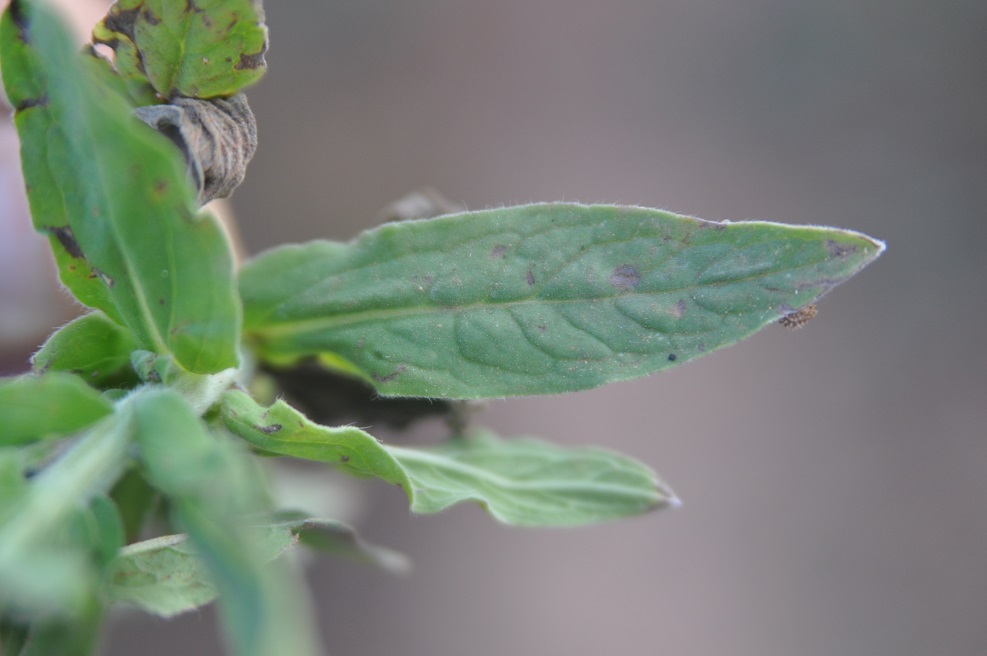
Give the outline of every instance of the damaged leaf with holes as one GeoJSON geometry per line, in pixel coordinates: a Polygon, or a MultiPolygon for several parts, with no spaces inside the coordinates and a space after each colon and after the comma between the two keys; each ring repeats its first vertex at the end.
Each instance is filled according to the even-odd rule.
{"type": "Polygon", "coordinates": [[[880,255],[884,244],[853,231],[762,222],[718,223],[646,208],[558,203],[463,213],[429,220],[387,224],[366,232],[348,244],[324,241],[276,248],[247,263],[239,273],[247,338],[261,356],[282,366],[312,356],[327,366],[363,378],[385,395],[475,398],[570,392],[638,377],[673,367],[734,343],[816,301],[880,255]]]}
{"type": "Polygon", "coordinates": [[[123,77],[134,80],[146,79],[160,97],[169,100],[179,97],[204,99],[230,96],[260,79],[266,69],[267,33],[261,4],[252,0],[118,0],[110,9],[107,16],[94,30],[94,41],[115,49],[117,69],[123,77]]]}

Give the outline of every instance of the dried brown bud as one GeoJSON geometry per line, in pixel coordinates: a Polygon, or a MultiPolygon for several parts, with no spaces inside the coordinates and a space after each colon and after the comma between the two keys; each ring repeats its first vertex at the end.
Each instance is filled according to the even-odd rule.
{"type": "Polygon", "coordinates": [[[243,94],[237,94],[229,98],[204,100],[189,98],[175,98],[170,104],[141,107],[135,110],[136,116],[174,142],[185,156],[190,177],[197,188],[199,205],[203,205],[213,199],[228,197],[244,178],[247,166],[257,147],[256,121],[243,94]]]}

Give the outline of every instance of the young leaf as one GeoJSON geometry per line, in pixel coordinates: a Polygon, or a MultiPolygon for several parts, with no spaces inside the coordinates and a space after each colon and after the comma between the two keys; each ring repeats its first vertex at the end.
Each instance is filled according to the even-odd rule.
{"type": "Polygon", "coordinates": [[[566,449],[533,439],[501,440],[488,433],[452,440],[436,447],[414,449],[380,445],[366,433],[354,427],[329,428],[315,425],[281,401],[265,410],[242,392],[230,391],[224,397],[220,412],[227,428],[256,447],[267,452],[330,463],[354,474],[377,476],[406,489],[413,512],[432,513],[464,500],[480,503],[496,518],[511,525],[546,526],[589,524],[637,514],[678,503],[677,499],[648,468],[629,458],[601,449],[586,448],[566,449]]]}
{"type": "Polygon", "coordinates": [[[242,656],[264,656],[277,653],[312,655],[318,653],[310,619],[299,598],[300,592],[288,584],[298,584],[290,572],[264,565],[264,558],[245,525],[246,515],[267,511],[261,484],[246,454],[224,436],[208,432],[190,405],[175,391],[155,388],[134,396],[135,427],[148,481],[168,497],[177,524],[187,531],[211,582],[220,593],[220,611],[234,652],[242,656]]]}
{"type": "Polygon", "coordinates": [[[60,372],[52,372],[43,376],[27,375],[14,378],[0,379],[0,414],[3,424],[0,434],[0,446],[23,444],[42,439],[69,435],[84,429],[112,412],[112,404],[76,376],[60,372]]]}
{"type": "Polygon", "coordinates": [[[479,432],[469,437],[450,440],[436,447],[418,449],[390,446],[388,450],[406,470],[414,488],[413,511],[425,513],[437,512],[462,501],[477,502],[503,523],[526,526],[571,526],[597,523],[679,504],[677,497],[645,466],[625,456],[599,448],[564,448],[531,438],[499,439],[489,432],[479,432]]]}
{"type": "Polygon", "coordinates": [[[268,408],[261,407],[245,393],[233,390],[226,393],[222,399],[221,412],[226,428],[243,438],[253,446],[266,452],[333,464],[358,477],[375,477],[400,486],[411,494],[411,487],[403,468],[377,440],[361,429],[350,426],[333,428],[321,426],[311,422],[283,401],[278,401],[268,408]]]}
{"type": "Polygon", "coordinates": [[[128,373],[135,383],[136,377],[130,369],[130,353],[139,348],[128,331],[99,312],[93,312],[76,319],[56,331],[32,358],[32,364],[36,373],[51,371],[66,371],[76,373],[89,383],[99,385],[114,380],[127,379],[128,373]]]}
{"type": "Polygon", "coordinates": [[[13,0],[0,22],[0,57],[7,94],[15,108],[15,121],[22,144],[22,161],[35,228],[49,236],[64,283],[80,300],[126,325],[143,349],[172,354],[181,366],[196,373],[210,373],[236,366],[240,308],[233,287],[232,262],[223,233],[212,216],[196,216],[195,196],[187,181],[180,153],[168,140],[131,116],[130,104],[75,54],[68,34],[41,2],[13,0]]]}
{"type": "MultiPolygon", "coordinates": [[[[197,608],[214,600],[218,594],[209,574],[186,535],[180,534],[160,537],[130,545],[122,549],[107,578],[107,595],[111,602],[129,604],[163,617],[169,617],[197,608]]],[[[302,519],[285,519],[276,523],[249,529],[248,538],[256,547],[261,557],[267,561],[277,558],[299,541],[335,554],[373,564],[392,571],[405,571],[407,560],[400,554],[362,541],[350,526],[330,520],[302,519]]]]}
{"type": "MultiPolygon", "coordinates": [[[[123,469],[131,441],[131,423],[125,407],[91,427],[55,461],[29,481],[13,504],[0,508],[0,608],[12,606],[38,613],[78,614],[91,605],[96,575],[91,550],[94,545],[85,540],[69,539],[67,545],[63,537],[77,519],[81,504],[107,491],[123,469]]],[[[94,517],[94,521],[105,525],[105,521],[94,517]]]]}
{"type": "Polygon", "coordinates": [[[197,0],[193,3],[170,0],[118,0],[110,9],[108,15],[94,30],[94,41],[112,46],[116,52],[117,66],[126,79],[140,80],[143,75],[161,97],[170,99],[175,97],[208,98],[229,96],[260,79],[266,69],[267,32],[260,0],[197,0]]]}
{"type": "Polygon", "coordinates": [[[274,249],[244,266],[239,277],[248,336],[262,357],[281,362],[311,356],[372,382],[382,394],[468,398],[568,392],[641,376],[677,365],[744,338],[831,290],[882,253],[883,244],[858,233],[830,228],[788,226],[763,222],[716,223],[645,208],[544,204],[469,213],[377,227],[348,244],[320,242],[274,249]]]}

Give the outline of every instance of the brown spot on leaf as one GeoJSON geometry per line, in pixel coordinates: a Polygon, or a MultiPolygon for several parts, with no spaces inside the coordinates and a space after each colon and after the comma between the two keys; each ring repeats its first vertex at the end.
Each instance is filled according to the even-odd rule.
{"type": "Polygon", "coordinates": [[[399,375],[405,371],[405,365],[399,365],[392,373],[382,376],[378,374],[373,374],[372,377],[374,380],[380,383],[385,384],[390,382],[397,378],[399,375]]]}
{"type": "Polygon", "coordinates": [[[636,268],[628,264],[624,264],[615,268],[609,279],[610,284],[616,289],[622,291],[631,291],[637,287],[641,278],[640,274],[636,268]]]}
{"type": "Polygon", "coordinates": [[[795,330],[799,329],[805,325],[815,317],[818,312],[817,307],[813,304],[809,304],[789,313],[779,319],[778,323],[787,328],[795,330]]]}
{"type": "Polygon", "coordinates": [[[858,249],[856,245],[850,244],[840,243],[833,240],[827,240],[826,244],[826,248],[830,256],[844,259],[849,255],[856,253],[858,249]]]}
{"type": "Polygon", "coordinates": [[[672,315],[676,318],[681,318],[684,314],[687,307],[685,299],[679,299],[675,305],[672,309],[672,315]]]}
{"type": "Polygon", "coordinates": [[[104,20],[104,26],[109,30],[113,32],[125,35],[129,40],[134,41],[135,37],[135,25],[141,11],[141,7],[123,10],[114,5],[104,20]]]}
{"type": "Polygon", "coordinates": [[[495,258],[502,258],[505,254],[507,250],[507,245],[497,245],[492,249],[490,253],[490,257],[495,258]]]}
{"type": "Polygon", "coordinates": [[[266,65],[265,57],[266,49],[266,43],[260,52],[252,54],[242,53],[238,62],[234,67],[235,70],[256,70],[262,68],[266,65]]]}
{"type": "Polygon", "coordinates": [[[51,233],[58,241],[68,254],[74,258],[84,258],[84,254],[78,244],[70,227],[68,226],[52,226],[43,228],[47,232],[51,233]]]}
{"type": "Polygon", "coordinates": [[[36,107],[46,107],[48,103],[48,95],[42,95],[36,98],[26,98],[17,103],[15,107],[15,113],[19,113],[36,107]]]}
{"type": "Polygon", "coordinates": [[[142,11],[140,15],[143,20],[147,23],[152,26],[156,26],[160,23],[160,19],[156,16],[148,9],[145,7],[142,11]]]}
{"type": "Polygon", "coordinates": [[[256,429],[261,432],[267,434],[273,434],[279,432],[283,428],[281,424],[272,424],[267,426],[255,426],[256,429]]]}
{"type": "Polygon", "coordinates": [[[11,0],[8,10],[11,19],[18,31],[18,37],[23,43],[28,44],[30,40],[28,33],[29,24],[24,9],[24,3],[20,0],[11,0]]]}

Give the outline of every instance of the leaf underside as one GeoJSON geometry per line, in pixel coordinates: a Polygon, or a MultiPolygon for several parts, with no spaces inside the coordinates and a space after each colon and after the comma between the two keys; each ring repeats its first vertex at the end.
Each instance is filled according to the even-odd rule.
{"type": "Polygon", "coordinates": [[[549,526],[590,524],[639,514],[678,503],[673,493],[646,467],[629,458],[602,449],[558,447],[538,440],[518,438],[503,440],[485,432],[454,439],[437,446],[411,449],[382,445],[356,427],[327,428],[312,423],[281,401],[266,409],[241,392],[231,390],[223,398],[221,414],[226,428],[265,452],[329,463],[357,476],[375,476],[405,489],[413,512],[434,513],[461,502],[475,502],[485,507],[496,519],[512,525],[549,526]]]}
{"type": "Polygon", "coordinates": [[[762,222],[718,223],[637,207],[542,204],[469,213],[381,226],[346,244],[325,241],[272,249],[243,266],[240,277],[247,335],[262,357],[285,364],[307,356],[371,382],[383,395],[475,398],[570,392],[667,369],[736,342],[817,299],[861,269],[884,250],[881,243],[853,231],[762,222]]]}

